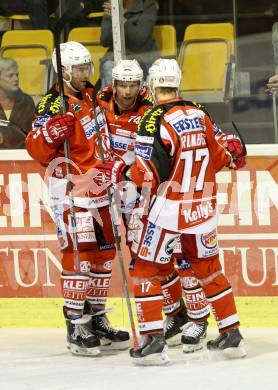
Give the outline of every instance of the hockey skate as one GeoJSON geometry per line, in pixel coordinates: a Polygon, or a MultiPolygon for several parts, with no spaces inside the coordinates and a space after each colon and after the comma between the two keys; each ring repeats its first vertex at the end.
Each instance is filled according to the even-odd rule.
{"type": "Polygon", "coordinates": [[[96,356],[100,354],[100,342],[99,337],[91,332],[88,325],[90,320],[90,316],[85,316],[81,318],[74,320],[66,319],[67,331],[67,336],[68,348],[73,355],[92,356],[96,356]]]}
{"type": "Polygon", "coordinates": [[[150,335],[142,336],[140,346],[138,349],[131,348],[129,352],[134,364],[144,366],[163,365],[169,363],[169,358],[167,354],[167,346],[165,338],[163,334],[152,334],[150,335]]]}
{"type": "Polygon", "coordinates": [[[97,313],[93,314],[91,322],[91,331],[99,337],[102,348],[108,350],[122,350],[126,349],[130,347],[130,334],[126,331],[119,330],[112,328],[112,327],[105,313],[101,312],[100,314],[97,313]]]}
{"type": "Polygon", "coordinates": [[[164,332],[166,341],[168,346],[173,347],[181,344],[181,336],[182,328],[187,322],[188,321],[186,308],[182,306],[182,310],[177,313],[176,315],[172,316],[167,316],[164,322],[164,332]]]}
{"type": "Polygon", "coordinates": [[[210,350],[221,350],[227,358],[241,358],[246,356],[246,352],[242,335],[240,333],[238,328],[222,333],[215,339],[207,342],[207,348],[210,350]]]}
{"type": "Polygon", "coordinates": [[[205,319],[204,321],[196,322],[189,322],[183,327],[181,341],[183,345],[183,352],[185,353],[189,353],[194,352],[203,348],[203,340],[206,336],[206,332],[208,323],[205,319]]]}

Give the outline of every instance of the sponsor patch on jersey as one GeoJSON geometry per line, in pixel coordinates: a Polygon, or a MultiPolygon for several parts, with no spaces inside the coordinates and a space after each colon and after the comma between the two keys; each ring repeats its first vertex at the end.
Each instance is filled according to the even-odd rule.
{"type": "Polygon", "coordinates": [[[155,143],[154,142],[154,138],[152,137],[147,136],[143,136],[137,135],[136,138],[136,142],[151,144],[155,143]]]}
{"type": "Polygon", "coordinates": [[[158,243],[160,248],[158,254],[156,257],[156,262],[163,264],[168,263],[170,260],[174,251],[177,242],[179,238],[179,235],[175,234],[166,233],[162,242],[158,243]]]}
{"type": "Polygon", "coordinates": [[[99,249],[102,251],[103,250],[113,249],[115,246],[112,242],[111,244],[103,244],[99,245],[99,249]]]}
{"type": "Polygon", "coordinates": [[[145,160],[150,160],[152,155],[153,147],[149,146],[137,145],[135,145],[135,155],[144,159],[145,160]]]}
{"type": "Polygon", "coordinates": [[[124,137],[122,137],[112,134],[110,134],[110,142],[113,149],[118,150],[126,151],[128,150],[130,145],[132,145],[133,146],[135,141],[132,139],[124,137]]]}
{"type": "Polygon", "coordinates": [[[214,205],[211,201],[206,201],[201,204],[197,205],[194,209],[193,207],[188,208],[184,208],[182,212],[183,212],[186,223],[196,222],[197,221],[201,219],[207,219],[211,216],[215,214],[215,210],[214,205]]]}
{"type": "Polygon", "coordinates": [[[82,108],[79,104],[75,103],[72,103],[71,106],[74,112],[77,113],[81,111],[82,109],[82,108]]]}
{"type": "Polygon", "coordinates": [[[174,252],[173,253],[177,254],[181,254],[181,252],[182,252],[180,239],[178,239],[176,243],[176,245],[174,249],[174,252]]]}
{"type": "Polygon", "coordinates": [[[120,129],[116,129],[116,134],[121,135],[128,137],[130,137],[132,133],[131,131],[126,130],[119,128],[120,129]]]}
{"type": "Polygon", "coordinates": [[[51,112],[53,115],[61,113],[60,112],[60,97],[59,95],[58,97],[56,92],[51,92],[43,97],[39,103],[37,108],[37,112],[40,114],[41,114],[45,112],[51,112]]]}
{"type": "Polygon", "coordinates": [[[96,240],[95,233],[91,231],[92,232],[83,232],[77,233],[77,238],[79,243],[86,242],[96,242],[96,240]]]}
{"type": "Polygon", "coordinates": [[[85,260],[84,261],[80,261],[80,268],[81,272],[88,273],[90,271],[91,265],[89,261],[85,260]]]}
{"type": "Polygon", "coordinates": [[[106,123],[105,118],[102,112],[99,112],[97,115],[97,121],[98,125],[100,128],[104,127],[105,123],[106,123]]]}
{"type": "Polygon", "coordinates": [[[59,206],[54,206],[51,208],[54,216],[54,219],[56,227],[56,232],[59,243],[61,249],[68,247],[68,240],[66,232],[66,228],[63,219],[63,212],[59,206]]]}
{"type": "Polygon", "coordinates": [[[213,231],[205,234],[202,234],[196,235],[196,240],[198,253],[198,257],[201,258],[205,258],[218,254],[219,250],[217,239],[217,234],[215,228],[213,231]]]}
{"type": "Polygon", "coordinates": [[[204,234],[201,235],[201,239],[202,243],[206,248],[211,249],[215,248],[217,245],[217,241],[216,232],[214,229],[212,232],[204,234]]]}
{"type": "Polygon", "coordinates": [[[36,118],[33,122],[32,126],[33,128],[42,127],[50,118],[51,120],[51,115],[47,114],[40,116],[36,118]]]}
{"type": "MultiPolygon", "coordinates": [[[[84,211],[86,212],[75,212],[76,228],[78,242],[82,243],[83,242],[96,242],[96,238],[94,230],[93,217],[89,211],[84,211]]],[[[70,214],[68,217],[70,222],[70,214]]]]}
{"type": "Polygon", "coordinates": [[[187,131],[202,130],[204,130],[204,122],[203,118],[198,115],[196,115],[196,110],[192,110],[193,112],[190,116],[188,113],[189,109],[186,116],[184,112],[180,111],[180,115],[171,118],[167,117],[167,122],[175,129],[176,133],[180,134],[187,131]]]}
{"type": "Polygon", "coordinates": [[[203,130],[203,125],[201,124],[198,116],[191,116],[182,115],[174,121],[169,122],[176,132],[178,134],[180,134],[187,131],[198,130],[203,130]]]}
{"type": "MultiPolygon", "coordinates": [[[[144,128],[145,130],[146,131],[152,134],[159,130],[159,123],[158,121],[160,117],[163,113],[164,111],[162,108],[158,107],[159,108],[155,108],[151,111],[146,111],[148,117],[147,118],[145,122],[144,128]]],[[[144,114],[143,119],[145,116],[144,114]]]]}
{"type": "Polygon", "coordinates": [[[112,269],[112,260],[110,260],[108,261],[103,264],[103,268],[109,271],[113,270],[112,269]]]}
{"type": "Polygon", "coordinates": [[[111,145],[114,150],[119,150],[126,151],[128,147],[129,146],[125,143],[120,142],[116,141],[114,141],[111,137],[110,139],[111,145]]]}
{"type": "Polygon", "coordinates": [[[152,222],[148,222],[148,224],[145,235],[144,239],[143,244],[144,245],[148,247],[150,247],[152,242],[153,236],[154,235],[156,226],[152,222]]]}
{"type": "Polygon", "coordinates": [[[92,119],[90,122],[84,125],[83,126],[84,131],[87,139],[91,139],[97,131],[95,123],[95,119],[92,119]]]}
{"type": "Polygon", "coordinates": [[[89,115],[86,115],[86,116],[80,119],[81,126],[82,125],[83,125],[89,122],[90,122],[91,119],[89,115]]]}
{"type": "MultiPolygon", "coordinates": [[[[187,276],[182,278],[182,284],[184,289],[193,289],[193,288],[198,286],[199,282],[194,276],[187,276]]],[[[200,295],[198,294],[202,301],[205,297],[201,291],[200,295]]],[[[191,266],[190,268],[187,269],[191,269],[191,266]]],[[[196,311],[196,308],[195,309],[196,311]]]]}
{"type": "Polygon", "coordinates": [[[187,259],[176,259],[178,266],[179,270],[186,270],[191,269],[191,268],[190,264],[185,260],[187,259]]]}
{"type": "MultiPolygon", "coordinates": [[[[150,261],[154,261],[155,259],[155,254],[159,241],[161,234],[161,227],[157,226],[151,222],[148,221],[148,223],[139,252],[139,257],[145,260],[150,261]]],[[[132,246],[132,251],[133,249],[133,244],[132,246]]]]}
{"type": "Polygon", "coordinates": [[[176,246],[177,239],[175,237],[173,238],[172,238],[166,242],[165,250],[166,254],[171,255],[172,255],[176,246]]]}

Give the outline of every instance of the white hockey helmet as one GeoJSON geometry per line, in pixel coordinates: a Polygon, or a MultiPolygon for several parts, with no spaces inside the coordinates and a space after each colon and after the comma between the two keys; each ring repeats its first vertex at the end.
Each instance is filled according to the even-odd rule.
{"type": "Polygon", "coordinates": [[[180,85],[181,79],[181,70],[176,60],[174,59],[164,59],[160,58],[155,61],[149,69],[147,81],[151,91],[153,95],[157,87],[167,87],[174,88],[178,89],[180,85]]]}
{"type": "MultiPolygon", "coordinates": [[[[87,48],[80,43],[74,41],[70,41],[65,43],[60,44],[61,62],[62,65],[71,78],[72,74],[72,66],[74,65],[91,64],[91,70],[93,73],[93,64],[91,55],[87,48]]],[[[56,48],[54,49],[52,56],[52,63],[55,71],[57,74],[56,48]]]]}
{"type": "Polygon", "coordinates": [[[112,72],[112,78],[113,86],[115,81],[115,80],[124,81],[140,81],[140,84],[142,84],[143,78],[143,71],[139,64],[137,60],[133,59],[134,60],[121,60],[113,67],[112,72]]]}

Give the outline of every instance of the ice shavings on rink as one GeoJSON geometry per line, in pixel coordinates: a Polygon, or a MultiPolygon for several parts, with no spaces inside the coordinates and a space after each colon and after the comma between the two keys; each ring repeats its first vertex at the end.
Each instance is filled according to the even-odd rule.
{"type": "MultiPolygon", "coordinates": [[[[172,388],[174,390],[185,389],[205,390],[277,390],[278,334],[278,329],[274,328],[260,329],[249,329],[242,328],[242,333],[245,339],[248,355],[245,359],[227,360],[220,354],[204,350],[191,354],[183,354],[181,347],[169,348],[170,363],[163,367],[138,367],[133,365],[127,351],[113,352],[106,352],[100,357],[73,357],[66,350],[65,329],[0,329],[0,357],[1,365],[0,390],[81,390],[85,389],[100,390],[156,390],[172,388]]],[[[209,329],[207,340],[216,337],[216,329],[209,329]]]]}

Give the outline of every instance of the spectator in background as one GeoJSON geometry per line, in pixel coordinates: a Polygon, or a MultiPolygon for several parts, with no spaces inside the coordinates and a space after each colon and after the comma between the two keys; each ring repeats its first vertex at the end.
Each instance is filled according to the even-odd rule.
{"type": "MultiPolygon", "coordinates": [[[[143,70],[145,77],[149,67],[158,56],[157,48],[153,36],[153,30],[157,17],[158,5],[155,0],[123,0],[124,16],[124,26],[126,50],[126,54],[127,58],[136,59],[140,64],[143,70]]],[[[100,69],[102,87],[112,84],[112,69],[114,64],[113,47],[112,22],[111,15],[111,0],[108,0],[103,3],[104,15],[101,26],[101,44],[109,49],[101,60],[100,69]]]]}
{"type": "Polygon", "coordinates": [[[275,75],[274,75],[268,80],[267,87],[266,91],[270,94],[273,94],[274,92],[278,93],[278,22],[277,22],[273,24],[272,31],[272,40],[274,55],[275,71],[275,75]]]}
{"type": "Polygon", "coordinates": [[[267,92],[271,95],[278,92],[278,74],[276,74],[269,78],[267,85],[267,87],[266,92],[267,92]]]}
{"type": "MultiPolygon", "coordinates": [[[[76,27],[100,26],[101,20],[101,16],[88,18],[90,17],[87,16],[91,13],[102,13],[103,11],[103,4],[104,0],[83,0],[84,7],[84,11],[80,13],[77,17],[71,19],[69,23],[69,30],[76,27]]],[[[76,0],[64,0],[66,8],[67,9],[72,9],[76,4],[76,0]]]]}
{"type": "Polygon", "coordinates": [[[31,24],[32,29],[49,29],[49,15],[54,12],[58,4],[57,0],[1,0],[0,11],[3,16],[10,16],[16,14],[26,14],[30,16],[31,24]]]}
{"type": "Polygon", "coordinates": [[[22,92],[19,87],[19,82],[18,65],[12,58],[0,58],[0,149],[16,149],[25,148],[24,143],[26,135],[30,129],[35,109],[35,106],[32,98],[28,95],[22,92]]]}

